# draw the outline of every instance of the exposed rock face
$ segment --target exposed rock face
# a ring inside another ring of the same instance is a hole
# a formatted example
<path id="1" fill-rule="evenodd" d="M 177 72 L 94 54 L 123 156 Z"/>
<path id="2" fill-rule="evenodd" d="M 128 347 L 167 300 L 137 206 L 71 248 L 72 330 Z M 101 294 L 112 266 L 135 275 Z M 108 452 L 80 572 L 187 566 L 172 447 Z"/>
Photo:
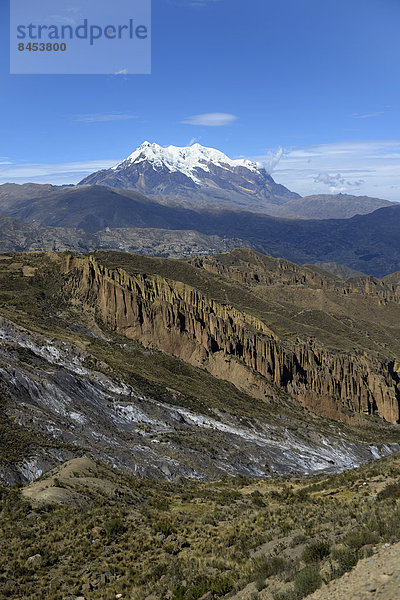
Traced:
<path id="1" fill-rule="evenodd" d="M 332 415 L 353 411 L 357 413 L 377 414 L 393 424 L 400 421 L 400 362 L 367 355 L 361 352 L 347 353 L 328 349 L 312 339 L 283 340 L 262 320 L 254 315 L 228 304 L 217 302 L 184 283 L 167 279 L 157 274 L 129 274 L 121 268 L 110 269 L 101 265 L 92 257 L 66 257 L 64 269 L 69 276 L 67 285 L 79 299 L 96 310 L 105 324 L 113 330 L 130 338 L 139 340 L 145 345 L 179 357 L 188 362 L 206 369 L 258 396 L 271 397 L 276 387 L 288 392 L 305 406 L 322 413 Z M 370 277 L 363 285 L 374 288 L 374 281 Z M 322 277 L 319 285 L 325 285 Z M 394 295 L 399 291 L 391 289 Z"/>
<path id="2" fill-rule="evenodd" d="M 68 461 L 60 481 L 67 485 L 61 488 L 55 479 L 51 490 L 48 486 L 48 480 L 39 482 L 25 492 L 26 498 L 57 501 L 68 504 L 78 499 L 65 478 L 67 471 L 74 481 L 76 472 L 90 474 L 90 460 L 74 458 L 83 454 L 122 470 L 157 479 L 174 479 L 178 477 L 197 479 L 212 479 L 239 474 L 254 477 L 264 476 L 270 473 L 285 474 L 289 473 L 306 474 L 324 471 L 340 471 L 400 450 L 391 427 L 383 423 L 373 429 L 381 441 L 360 439 L 348 434 L 352 430 L 314 418 L 311 427 L 308 418 L 299 411 L 282 416 L 263 402 L 242 394 L 239 412 L 231 407 L 225 384 L 218 388 L 222 398 L 223 411 L 212 406 L 199 406 L 190 398 L 168 387 L 162 401 L 144 382 L 144 389 L 135 381 L 135 388 L 118 379 L 112 379 L 98 368 L 109 370 L 111 365 L 98 363 L 94 356 L 81 349 L 78 339 L 72 344 L 32 332 L 0 317 L 0 387 L 9 399 L 2 407 L 22 433 L 30 430 L 30 442 L 18 456 L 13 452 L 14 436 L 0 437 L 0 480 L 2 485 L 31 482 L 61 462 Z M 133 355 L 128 351 L 124 356 L 127 371 Z M 203 372 L 201 376 L 212 382 L 213 378 Z M 88 488 L 95 483 L 91 474 Z M 250 415 L 245 406 L 252 403 Z M 118 342 L 113 350 L 118 353 Z"/>

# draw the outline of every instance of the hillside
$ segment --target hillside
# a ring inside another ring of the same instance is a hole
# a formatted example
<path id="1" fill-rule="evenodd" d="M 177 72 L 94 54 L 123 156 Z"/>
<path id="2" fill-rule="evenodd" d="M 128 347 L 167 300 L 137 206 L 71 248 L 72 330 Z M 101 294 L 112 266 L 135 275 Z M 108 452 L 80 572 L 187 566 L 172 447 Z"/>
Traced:
<path id="1" fill-rule="evenodd" d="M 214 256 L 175 260 L 103 251 L 82 255 L 65 252 L 2 254 L 0 264 L 0 460 L 2 528 L 0 534 L 0 599 L 84 598 L 95 600 L 120 598 L 196 600 L 207 594 L 210 600 L 237 593 L 237 599 L 300 600 L 326 582 L 337 579 L 378 546 L 400 540 L 398 497 L 400 436 L 399 431 L 399 273 L 380 280 L 365 276 L 346 280 L 315 266 L 301 266 L 244 249 Z"/>
<path id="2" fill-rule="evenodd" d="M 369 214 L 380 208 L 393 205 L 393 203 L 386 200 L 364 196 L 357 196 L 346 194 L 319 194 L 291 200 L 273 210 L 268 211 L 272 215 L 286 218 L 317 219 L 337 219 L 350 218 L 357 215 Z"/>
<path id="3" fill-rule="evenodd" d="M 284 219 L 244 211 L 212 210 L 194 210 L 178 206 L 160 204 L 133 190 L 118 190 L 100 186 L 76 186 L 61 188 L 46 185 L 44 195 L 37 189 L 43 186 L 0 186 L 0 213 L 12 217 L 15 221 L 7 221 L 5 217 L 0 217 L 0 228 L 4 233 L 1 247 L 2 251 L 18 251 L 54 249 L 61 250 L 68 249 L 81 252 L 104 248 L 154 255 L 189 256 L 197 252 L 219 252 L 237 247 L 250 247 L 260 252 L 300 263 L 336 263 L 357 271 L 379 277 L 400 270 L 400 206 L 394 205 L 378 209 L 372 213 L 344 219 L 309 220 L 305 219 Z M 17 195 L 20 187 L 24 188 L 21 196 Z"/>
<path id="4" fill-rule="evenodd" d="M 0 264 L 0 392 L 4 411 L 0 425 L 5 446 L 0 448 L 0 474 L 5 482 L 31 481 L 58 463 L 88 453 L 96 459 L 142 475 L 173 480 L 180 476 L 203 479 L 239 474 L 251 476 L 341 470 L 397 450 L 400 442 L 397 425 L 399 419 L 398 358 L 399 295 L 393 278 L 388 282 L 367 278 L 345 281 L 327 272 L 266 257 L 250 251 L 239 250 L 229 254 L 188 261 L 158 259 L 105 251 L 89 255 L 46 253 L 3 255 Z"/>
<path id="5" fill-rule="evenodd" d="M 195 600 L 205 596 L 217 599 L 227 597 L 258 600 L 302 600 L 326 582 L 329 590 L 336 589 L 356 594 L 358 587 L 349 585 L 360 569 L 380 563 L 385 556 L 395 556 L 396 545 L 383 554 L 385 545 L 400 541 L 399 487 L 400 467 L 398 454 L 340 475 L 320 476 L 304 479 L 271 479 L 253 480 L 241 477 L 206 483 L 197 481 L 157 482 L 126 475 L 86 458 L 69 461 L 22 490 L 0 489 L 2 524 L 0 535 L 0 599 L 55 600 L 80 597 L 96 600 L 140 598 Z M 386 582 L 397 577 L 397 565 L 385 564 Z M 349 577 L 343 575 L 352 570 L 361 558 L 361 563 Z M 315 598 L 327 598 L 322 589 Z"/>
<path id="6" fill-rule="evenodd" d="M 310 600 L 341 600 L 346 597 L 359 598 L 367 598 L 374 594 L 383 600 L 392 600 L 398 596 L 398 592 L 400 585 L 400 572 L 399 568 L 400 548 L 400 543 L 395 544 L 385 544 L 375 553 L 371 557 L 365 558 L 348 574 L 337 581 L 331 582 L 322 589 L 315 592 L 310 596 Z"/>

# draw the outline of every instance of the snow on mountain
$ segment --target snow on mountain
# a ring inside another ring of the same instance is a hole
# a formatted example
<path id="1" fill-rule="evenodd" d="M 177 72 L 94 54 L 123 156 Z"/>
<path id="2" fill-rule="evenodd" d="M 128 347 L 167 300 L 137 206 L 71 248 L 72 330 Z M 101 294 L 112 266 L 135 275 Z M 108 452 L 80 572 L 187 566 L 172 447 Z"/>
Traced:
<path id="1" fill-rule="evenodd" d="M 165 167 L 171 172 L 180 172 L 193 180 L 196 184 L 200 185 L 201 181 L 196 175 L 196 170 L 199 169 L 210 173 L 210 163 L 222 168 L 229 169 L 243 167 L 253 172 L 257 172 L 262 168 L 260 164 L 244 159 L 231 159 L 223 153 L 215 149 L 211 148 L 205 147 L 197 143 L 187 147 L 178 147 L 171 145 L 165 148 L 155 143 L 145 142 L 142 144 L 130 155 L 111 169 L 117 171 L 145 161 L 149 162 L 155 169 Z"/>
<path id="2" fill-rule="evenodd" d="M 167 146 L 163 147 L 155 143 L 145 142 L 124 160 L 108 170 L 99 171 L 90 175 L 81 181 L 80 185 L 100 185 L 114 188 L 135 190 L 162 203 L 195 208 L 219 208 L 267 212 L 271 210 L 271 206 L 282 204 L 300 197 L 283 186 L 276 183 L 261 164 L 245 159 L 232 159 L 216 149 L 205 147 L 197 143 L 186 147 Z"/>

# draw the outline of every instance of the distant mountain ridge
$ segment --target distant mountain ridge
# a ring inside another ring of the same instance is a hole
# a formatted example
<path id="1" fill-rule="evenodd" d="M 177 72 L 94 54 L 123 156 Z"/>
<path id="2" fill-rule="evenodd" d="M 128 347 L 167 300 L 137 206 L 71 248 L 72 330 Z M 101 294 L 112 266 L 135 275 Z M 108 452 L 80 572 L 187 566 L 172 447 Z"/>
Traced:
<path id="1" fill-rule="evenodd" d="M 325 194 L 313 195 L 295 199 L 287 202 L 281 206 L 271 207 L 269 211 L 271 215 L 285 218 L 298 219 L 347 219 L 357 215 L 363 215 L 371 213 L 376 210 L 384 207 L 393 206 L 394 203 L 382 199 L 365 196 L 358 196 L 340 193 L 338 194 Z"/>
<path id="2" fill-rule="evenodd" d="M 377 277 L 381 277 L 400 270 L 400 204 L 382 208 L 370 214 L 355 216 L 349 219 L 303 220 L 282 219 L 263 214 L 225 210 L 196 210 L 175 206 L 163 205 L 152 201 L 132 190 L 117 190 L 100 186 L 64 188 L 41 199 L 23 200 L 6 210 L 0 206 L 0 248 L 2 252 L 51 249 L 86 251 L 98 248 L 122 250 L 150 255 L 187 256 L 196 251 L 211 252 L 229 250 L 236 246 L 246 246 L 275 257 L 282 257 L 300 264 L 321 262 L 345 265 L 351 269 Z M 2 211 L 12 216 L 14 220 L 1 215 Z"/>
<path id="3" fill-rule="evenodd" d="M 236 247 L 249 247 L 272 256 L 285 258 L 298 263 L 322 262 L 346 276 L 350 269 L 380 277 L 400 269 L 400 204 L 365 196 L 361 197 L 343 194 L 302 197 L 277 184 L 260 164 L 244 159 L 231 159 L 221 152 L 197 144 L 182 148 L 171 146 L 166 148 L 145 142 L 126 159 L 110 169 L 93 174 L 75 186 L 57 186 L 27 183 L 22 185 L 9 183 L 0 186 L 0 229 L 3 235 L 0 245 L 2 251 L 13 251 L 49 249 L 87 251 L 99 248 L 115 249 L 152 255 L 173 256 L 190 256 L 196 252 L 207 253 L 223 252 Z"/>

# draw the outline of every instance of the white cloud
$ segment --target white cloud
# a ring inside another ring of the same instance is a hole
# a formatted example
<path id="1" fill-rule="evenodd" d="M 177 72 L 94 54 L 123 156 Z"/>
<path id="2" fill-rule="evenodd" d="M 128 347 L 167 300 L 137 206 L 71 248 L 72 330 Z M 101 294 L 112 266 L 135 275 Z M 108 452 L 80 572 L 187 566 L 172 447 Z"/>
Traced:
<path id="1" fill-rule="evenodd" d="M 372 141 L 356 141 L 285 148 L 278 164 L 274 170 L 273 176 L 276 181 L 303 195 L 327 193 L 327 186 L 332 193 L 347 193 L 379 197 L 394 201 L 400 201 L 400 140 L 376 140 Z M 251 159 L 261 161 L 268 169 L 268 160 L 264 157 L 256 156 Z"/>
<path id="2" fill-rule="evenodd" d="M 124 68 L 114 73 L 114 75 L 127 75 L 128 73 L 128 69 L 126 68 Z"/>
<path id="3" fill-rule="evenodd" d="M 66 163 L 44 164 L 14 164 L 0 165 L 0 184 L 8 182 L 23 183 L 27 182 L 42 183 L 64 184 L 77 183 L 86 176 L 97 170 L 109 168 L 119 162 L 118 160 L 100 160 L 96 161 L 86 161 Z"/>
<path id="4" fill-rule="evenodd" d="M 315 177 L 314 182 L 317 183 L 322 183 L 326 185 L 328 185 L 332 187 L 341 186 L 345 184 L 345 181 L 343 177 L 340 173 L 334 175 L 327 173 L 320 173 Z"/>
<path id="5" fill-rule="evenodd" d="M 228 125 L 232 123 L 238 119 L 238 117 L 232 114 L 226 113 L 205 113 L 191 116 L 184 119 L 181 123 L 186 124 L 204 126 L 224 126 Z"/>
<path id="6" fill-rule="evenodd" d="M 364 114 L 357 114 L 351 115 L 355 118 L 360 119 L 367 119 L 376 117 L 387 113 L 387 111 L 379 111 L 377 112 L 370 113 Z"/>
<path id="7" fill-rule="evenodd" d="M 321 183 L 329 186 L 332 192 L 343 192 L 350 191 L 346 188 L 360 188 L 366 182 L 362 179 L 356 180 L 349 180 L 344 177 L 341 173 L 331 174 L 333 173 L 320 173 L 314 178 L 314 183 Z"/>
<path id="8" fill-rule="evenodd" d="M 104 114 L 90 114 L 76 115 L 73 117 L 73 121 L 90 123 L 97 122 L 111 122 L 127 120 L 136 119 L 137 117 L 133 115 L 128 114 L 110 113 Z"/>
<path id="9" fill-rule="evenodd" d="M 275 170 L 282 158 L 284 153 L 284 149 L 280 146 L 277 151 L 273 152 L 274 151 L 269 151 L 265 159 L 261 161 L 267 172 L 270 174 Z"/>

